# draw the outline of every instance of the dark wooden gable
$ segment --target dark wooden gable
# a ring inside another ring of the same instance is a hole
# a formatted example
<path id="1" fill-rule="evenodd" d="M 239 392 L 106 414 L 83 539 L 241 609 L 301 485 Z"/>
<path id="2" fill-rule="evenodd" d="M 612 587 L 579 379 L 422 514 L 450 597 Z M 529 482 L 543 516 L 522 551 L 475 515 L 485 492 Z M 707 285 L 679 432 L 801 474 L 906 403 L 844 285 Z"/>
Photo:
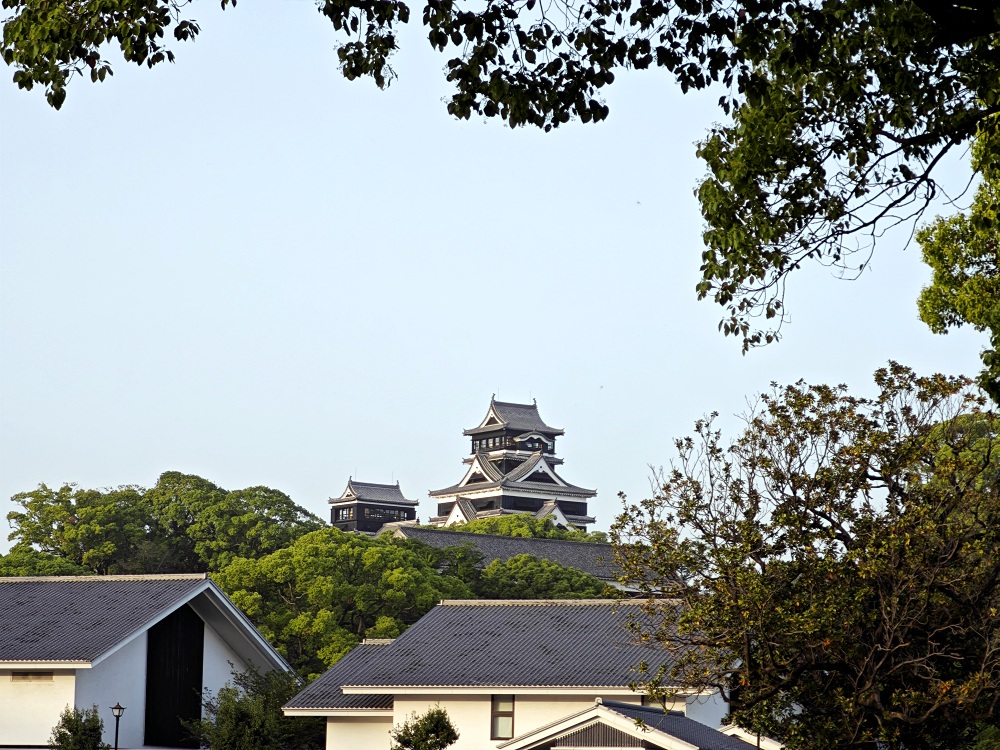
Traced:
<path id="1" fill-rule="evenodd" d="M 147 637 L 146 703 L 145 708 L 145 745 L 185 748 L 198 748 L 199 744 L 183 726 L 182 721 L 193 722 L 200 720 L 203 683 L 204 637 L 204 622 L 189 606 L 184 605 L 149 629 Z"/>

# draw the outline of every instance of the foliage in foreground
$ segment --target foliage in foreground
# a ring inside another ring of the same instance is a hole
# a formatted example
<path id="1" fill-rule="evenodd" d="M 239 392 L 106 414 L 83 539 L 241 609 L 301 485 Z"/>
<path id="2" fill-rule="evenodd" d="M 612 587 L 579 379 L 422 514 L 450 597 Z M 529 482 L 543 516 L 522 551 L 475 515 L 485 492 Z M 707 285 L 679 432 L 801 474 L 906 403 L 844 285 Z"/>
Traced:
<path id="1" fill-rule="evenodd" d="M 973 151 L 973 165 L 983 177 L 977 189 L 968 215 L 962 214 L 937 219 L 916 234 L 925 261 L 933 271 L 932 283 L 922 290 L 918 302 L 921 319 L 936 333 L 944 333 L 967 324 L 990 335 L 990 346 L 980 354 L 985 366 L 977 382 L 996 404 L 1000 404 L 1000 134 L 994 133 L 978 138 Z"/>
<path id="2" fill-rule="evenodd" d="M 784 741 L 790 749 L 860 748 L 876 741 L 885 750 L 969 746 L 966 728 L 996 716 L 1000 702 L 1000 417 L 986 410 L 966 378 L 922 377 L 894 364 L 876 373 L 877 397 L 851 397 L 844 388 L 798 384 L 763 395 L 738 439 L 726 445 L 709 419 L 696 424 L 696 436 L 677 441 L 678 456 L 654 497 L 625 507 L 612 532 L 627 581 L 645 591 L 659 625 L 641 636 L 677 654 L 676 665 L 665 673 L 645 676 L 655 694 L 681 687 L 719 689 L 730 702 L 735 723 Z M 680 606 L 658 603 L 661 596 L 679 600 Z"/>
<path id="3" fill-rule="evenodd" d="M 214 696 L 207 694 L 203 697 L 204 719 L 199 722 L 185 724 L 189 730 L 208 750 L 321 750 L 324 746 L 325 720 L 321 717 L 285 717 L 280 709 L 303 687 L 294 675 L 278 671 L 262 673 L 252 669 L 246 672 L 234 671 L 232 680 Z"/>
<path id="4" fill-rule="evenodd" d="M 103 741 L 103 723 L 96 705 L 84 710 L 68 707 L 61 713 L 59 721 L 53 729 L 50 738 L 48 746 L 51 750 L 110 750 L 110 745 Z"/>
<path id="5" fill-rule="evenodd" d="M 415 6 L 403 0 L 318 0 L 317 7 L 343 37 L 337 53 L 345 78 L 371 77 L 381 89 L 396 76 L 389 62 L 398 45 L 399 27 L 418 11 L 431 47 L 448 54 L 446 77 L 456 88 L 447 105 L 454 117 L 500 117 L 512 126 L 530 125 L 549 130 L 573 119 L 595 123 L 609 116 L 601 91 L 624 69 L 662 68 L 686 91 L 718 86 L 724 121 L 712 127 L 698 151 L 708 170 L 697 194 L 707 226 L 698 293 L 725 308 L 720 329 L 741 339 L 745 348 L 776 340 L 783 317 L 786 279 L 805 263 L 831 265 L 848 275 L 863 271 L 877 239 L 890 227 L 920 215 L 939 192 L 934 173 L 941 160 L 979 133 L 996 132 L 1000 100 L 998 49 L 1000 10 L 994 0 L 756 0 L 751 3 L 726 0 L 545 0 L 478 2 L 471 0 L 436 0 Z M 196 38 L 200 27 L 182 0 L 6 0 L 2 54 L 20 88 L 44 87 L 50 105 L 61 107 L 74 74 L 103 82 L 111 70 L 106 48 L 118 47 L 128 62 L 151 67 L 175 57 L 164 38 L 169 30 L 178 42 Z"/>
<path id="6" fill-rule="evenodd" d="M 415 712 L 402 725 L 394 728 L 391 732 L 392 742 L 392 750 L 444 750 L 455 743 L 460 738 L 445 709 L 437 706 L 418 716 Z"/>

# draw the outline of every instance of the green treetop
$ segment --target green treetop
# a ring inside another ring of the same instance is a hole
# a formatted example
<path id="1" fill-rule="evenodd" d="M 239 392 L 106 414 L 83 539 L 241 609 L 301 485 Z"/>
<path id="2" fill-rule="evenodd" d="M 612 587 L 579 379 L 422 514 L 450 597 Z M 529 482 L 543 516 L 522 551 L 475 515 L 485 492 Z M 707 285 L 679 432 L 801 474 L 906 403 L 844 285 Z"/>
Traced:
<path id="1" fill-rule="evenodd" d="M 922 291 L 918 302 L 921 319 L 937 334 L 967 324 L 990 335 L 990 346 L 981 355 L 985 366 L 978 383 L 996 403 L 1000 403 L 1000 278 L 1000 134 L 992 131 L 978 138 L 973 150 L 973 164 L 983 177 L 968 213 L 938 219 L 917 234 L 924 260 L 933 270 L 932 284 Z"/>
<path id="2" fill-rule="evenodd" d="M 304 676 L 323 672 L 364 638 L 394 638 L 444 598 L 471 598 L 471 592 L 461 580 L 437 573 L 419 554 L 392 542 L 326 528 L 302 536 L 288 547 L 258 559 L 236 559 L 213 577 L 263 633 Z"/>
<path id="3" fill-rule="evenodd" d="M 221 568 L 232 558 L 261 556 L 285 546 L 303 534 L 324 527 L 323 521 L 291 501 L 286 494 L 262 486 L 229 492 L 197 476 L 166 471 L 151 490 L 128 486 L 107 490 L 82 489 L 67 484 L 55 491 L 42 483 L 36 490 L 15 494 L 11 500 L 20 507 L 6 516 L 13 530 L 8 538 L 16 543 L 11 553 L 33 549 L 101 574 L 136 573 L 202 572 Z"/>
<path id="4" fill-rule="evenodd" d="M 627 506 L 615 525 L 616 555 L 629 583 L 646 591 L 657 625 L 642 636 L 677 655 L 673 668 L 645 677 L 654 695 L 680 688 L 720 689 L 737 724 L 783 741 L 790 750 L 881 747 L 890 750 L 945 747 L 958 750 L 975 742 L 969 728 L 995 717 L 1000 684 L 1000 444 L 1000 416 L 984 410 L 969 380 L 939 376 L 922 378 L 896 364 L 875 374 L 879 393 L 871 399 L 848 395 L 845 387 L 794 385 L 763 395 L 736 440 L 725 444 L 710 420 L 697 423 L 695 436 L 677 441 L 678 455 L 655 497 Z"/>
<path id="5" fill-rule="evenodd" d="M 550 518 L 538 519 L 528 514 L 508 514 L 498 516 L 476 519 L 467 523 L 443 527 L 447 531 L 452 531 L 529 538 L 544 538 L 591 542 L 607 542 L 607 535 L 603 532 L 586 532 L 574 529 L 559 529 Z"/>
<path id="6" fill-rule="evenodd" d="M 477 595 L 485 599 L 575 599 L 600 598 L 607 594 L 605 583 L 590 574 L 543 559 L 524 554 L 515 556 L 505 561 L 495 560 L 485 567 L 474 588 Z"/>

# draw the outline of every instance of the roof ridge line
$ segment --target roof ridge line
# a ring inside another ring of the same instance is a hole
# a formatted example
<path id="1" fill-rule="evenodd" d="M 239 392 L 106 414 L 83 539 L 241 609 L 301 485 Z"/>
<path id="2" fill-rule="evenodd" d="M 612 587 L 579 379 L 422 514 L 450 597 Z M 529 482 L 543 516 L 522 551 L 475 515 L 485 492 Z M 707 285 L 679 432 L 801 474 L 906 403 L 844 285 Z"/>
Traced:
<path id="1" fill-rule="evenodd" d="M 438 606 L 556 606 L 607 606 L 611 605 L 647 607 L 651 605 L 677 605 L 682 604 L 681 600 L 676 598 L 651 598 L 577 599 L 482 599 L 442 599 Z"/>
<path id="2" fill-rule="evenodd" d="M 512 599 L 496 599 L 492 600 L 474 599 L 443 599 L 438 606 L 581 606 L 614 605 L 623 603 L 623 600 L 615 599 L 538 599 L 534 600 Z"/>
<path id="3" fill-rule="evenodd" d="M 0 577 L 0 582 L 31 581 L 49 582 L 58 581 L 81 582 L 103 581 L 154 580 L 208 580 L 208 573 L 177 573 L 175 574 L 131 574 L 97 575 L 49 576 L 22 576 Z"/>

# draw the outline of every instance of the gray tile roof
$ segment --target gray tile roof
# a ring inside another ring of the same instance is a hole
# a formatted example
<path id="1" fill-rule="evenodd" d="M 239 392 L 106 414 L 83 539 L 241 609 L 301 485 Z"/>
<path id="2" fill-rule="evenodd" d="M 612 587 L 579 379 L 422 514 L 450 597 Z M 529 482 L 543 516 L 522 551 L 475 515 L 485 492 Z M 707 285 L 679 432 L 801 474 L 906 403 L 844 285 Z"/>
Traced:
<path id="1" fill-rule="evenodd" d="M 625 687 L 640 677 L 635 666 L 645 661 L 652 671 L 671 660 L 665 651 L 635 643 L 625 627 L 629 615 L 644 619 L 640 604 L 607 600 L 545 601 L 479 601 L 444 601 L 412 626 L 390 645 L 373 654 L 347 685 L 359 687 L 456 686 L 485 687 Z"/>
<path id="2" fill-rule="evenodd" d="M 558 428 L 554 428 L 544 423 L 538 412 L 537 404 L 520 404 L 497 401 L 494 398 L 491 402 L 491 409 L 501 421 L 503 427 L 523 433 L 536 431 L 550 435 L 561 435 L 565 432 Z M 500 425 L 488 425 L 464 430 L 463 435 L 471 435 L 498 430 Z"/>
<path id="3" fill-rule="evenodd" d="M 389 503 L 412 506 L 416 506 L 418 501 L 405 498 L 402 493 L 398 483 L 390 485 L 382 484 L 361 482 L 350 478 L 347 486 L 339 498 L 329 498 L 331 504 L 346 500 L 356 500 L 383 503 Z M 350 492 L 355 497 L 348 497 Z"/>
<path id="4" fill-rule="evenodd" d="M 551 495 L 570 496 L 589 498 L 597 495 L 596 491 L 569 484 L 561 485 L 545 482 L 535 482 L 526 480 L 516 481 L 517 472 L 523 473 L 523 465 L 514 469 L 502 479 L 497 481 L 478 482 L 462 486 L 457 484 L 446 488 L 431 491 L 427 494 L 432 497 L 452 495 L 463 492 L 474 492 L 487 489 L 495 489 L 499 488 L 513 490 L 519 489 L 536 491 Z"/>
<path id="5" fill-rule="evenodd" d="M 322 675 L 291 699 L 285 708 L 296 709 L 391 709 L 393 705 L 393 695 L 345 695 L 341 689 L 342 685 L 358 681 L 368 660 L 379 651 L 385 649 L 387 644 L 363 644 L 356 647 Z"/>
<path id="6" fill-rule="evenodd" d="M 457 506 L 465 518 L 469 521 L 475 520 L 477 517 L 477 512 L 473 504 L 465 498 L 460 497 L 456 501 Z"/>
<path id="7" fill-rule="evenodd" d="M 616 580 L 621 570 L 612 562 L 612 546 L 608 544 L 569 541 L 554 539 L 513 537 L 411 527 L 402 527 L 396 530 L 397 536 L 414 539 L 439 549 L 470 544 L 482 555 L 482 564 L 486 565 L 495 560 L 505 561 L 514 556 L 526 554 L 545 559 L 588 573 L 606 581 Z"/>
<path id="8" fill-rule="evenodd" d="M 454 485 L 444 489 L 431 491 L 429 495 L 455 494 L 464 490 L 471 492 L 483 489 L 492 489 L 496 488 L 515 489 L 521 488 L 538 489 L 551 493 L 556 489 L 561 494 L 576 495 L 588 497 L 596 495 L 596 491 L 569 484 L 559 476 L 549 458 L 540 452 L 535 452 L 504 475 L 500 469 L 485 453 L 480 452 L 475 455 L 484 476 L 488 481 L 475 482 L 464 485 Z M 552 474 L 564 482 L 565 486 L 547 482 L 535 482 L 523 479 L 539 469 L 544 462 Z"/>
<path id="9" fill-rule="evenodd" d="M 667 712 L 655 707 L 647 707 L 609 701 L 604 701 L 603 705 L 621 715 L 634 720 L 640 720 L 648 727 L 659 730 L 676 738 L 696 746 L 700 750 L 749 750 L 754 746 L 738 738 L 729 736 L 695 720 L 685 717 L 682 713 L 673 711 Z"/>
<path id="10" fill-rule="evenodd" d="M 485 476 L 492 480 L 497 481 L 501 480 L 504 476 L 503 472 L 497 467 L 497 465 L 490 461 L 487 454 L 483 452 L 479 452 L 476 454 L 479 459 L 479 465 L 483 471 L 484 476 Z"/>
<path id="11" fill-rule="evenodd" d="M 127 637 L 168 613 L 210 584 L 203 573 L 197 575 L 0 578 L 0 661 L 92 661 Z"/>

